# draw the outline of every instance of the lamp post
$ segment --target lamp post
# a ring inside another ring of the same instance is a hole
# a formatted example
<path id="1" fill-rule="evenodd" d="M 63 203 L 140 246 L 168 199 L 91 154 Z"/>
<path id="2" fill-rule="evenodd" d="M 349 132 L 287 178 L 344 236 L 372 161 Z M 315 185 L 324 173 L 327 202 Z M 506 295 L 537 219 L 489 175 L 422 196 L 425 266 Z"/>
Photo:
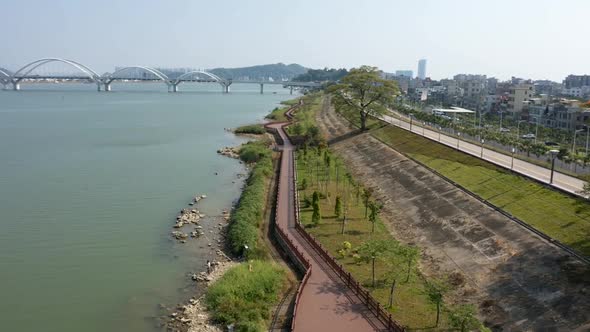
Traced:
<path id="1" fill-rule="evenodd" d="M 458 138 L 457 136 L 457 150 L 459 150 L 459 145 L 461 133 L 459 131 L 457 134 Z"/>
<path id="2" fill-rule="evenodd" d="M 548 183 L 552 184 L 553 182 L 554 168 L 555 160 L 559 151 L 560 150 L 553 149 L 549 151 L 552 160 L 551 163 L 551 167 L 550 182 Z"/>
<path id="3" fill-rule="evenodd" d="M 438 140 L 440 143 L 441 139 L 441 133 L 442 127 L 440 126 L 438 126 Z"/>
<path id="4" fill-rule="evenodd" d="M 425 130 L 426 122 L 423 121 L 422 132 L 422 136 L 425 136 Z"/>
<path id="5" fill-rule="evenodd" d="M 413 120 L 412 114 L 410 114 L 410 132 L 412 132 L 412 118 Z"/>
<path id="6" fill-rule="evenodd" d="M 500 124 L 499 122 L 500 126 L 499 131 L 502 132 L 502 118 L 503 112 L 501 111 L 499 111 L 500 115 Z"/>
<path id="7" fill-rule="evenodd" d="M 538 133 L 539 121 L 539 117 L 537 117 L 536 120 L 537 120 L 536 123 L 535 138 L 535 145 L 537 142 Z"/>
<path id="8" fill-rule="evenodd" d="M 586 139 L 586 144 L 585 151 L 586 157 L 588 154 L 589 145 L 590 131 L 590 126 L 586 125 L 587 132 Z"/>
<path id="9" fill-rule="evenodd" d="M 484 146 L 485 140 L 482 137 L 481 142 L 481 156 L 480 156 L 483 160 Z"/>
<path id="10" fill-rule="evenodd" d="M 512 154 L 511 162 L 511 166 L 510 169 L 513 170 L 514 162 L 514 155 L 516 151 L 517 150 L 513 147 L 511 150 Z"/>

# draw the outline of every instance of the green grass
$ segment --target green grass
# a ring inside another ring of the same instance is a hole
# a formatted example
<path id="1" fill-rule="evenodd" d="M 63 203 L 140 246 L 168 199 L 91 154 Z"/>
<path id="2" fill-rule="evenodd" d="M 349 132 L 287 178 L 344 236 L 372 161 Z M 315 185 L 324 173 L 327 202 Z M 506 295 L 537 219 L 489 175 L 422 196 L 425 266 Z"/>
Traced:
<path id="1" fill-rule="evenodd" d="M 284 122 L 288 121 L 287 117 L 283 114 L 288 110 L 289 106 L 285 107 L 277 107 L 270 112 L 265 118 L 271 120 L 278 122 Z"/>
<path id="2" fill-rule="evenodd" d="M 571 247 L 586 256 L 590 256 L 590 205 L 587 200 L 570 196 L 548 188 L 523 176 L 516 175 L 504 169 L 482 160 L 457 151 L 399 128 L 390 126 L 375 130 L 372 134 L 396 150 L 405 154 L 421 162 L 473 192 L 477 195 L 550 236 Z"/>
<path id="3" fill-rule="evenodd" d="M 237 134 L 251 134 L 260 135 L 265 133 L 266 131 L 263 125 L 261 124 L 253 124 L 255 125 L 250 125 L 240 126 L 233 131 Z"/>
<path id="4" fill-rule="evenodd" d="M 316 115 L 320 110 L 323 97 L 321 93 L 314 93 L 301 97 L 303 101 L 303 105 L 299 107 L 295 113 L 294 120 L 295 123 L 287 127 L 287 130 L 290 135 L 308 135 L 311 127 L 316 127 Z"/>
<path id="5" fill-rule="evenodd" d="M 281 101 L 281 104 L 289 106 L 292 106 L 299 103 L 299 98 L 295 98 L 293 99 L 288 100 L 284 101 Z"/>
<path id="6" fill-rule="evenodd" d="M 324 157 L 318 157 L 316 149 L 308 149 L 304 156 L 303 149 L 298 153 L 297 170 L 301 208 L 300 214 L 302 222 L 310 233 L 314 235 L 329 251 L 335 257 L 339 257 L 338 250 L 342 248 L 343 241 L 351 242 L 353 250 L 369 239 L 394 241 L 395 240 L 380 220 L 376 223 L 375 232 L 372 234 L 372 224 L 364 218 L 365 210 L 362 195 L 356 196 L 361 189 L 353 180 L 337 157 L 331 154 L 331 163 L 329 175 L 324 162 Z M 415 268 L 408 282 L 405 282 L 406 266 L 401 257 L 394 256 L 384 260 L 378 260 L 376 264 L 376 276 L 377 284 L 375 288 L 371 287 L 371 265 L 363 263 L 357 264 L 355 260 L 349 253 L 343 258 L 339 258 L 341 264 L 361 283 L 365 286 L 378 301 L 384 305 L 388 304 L 390 285 L 393 277 L 397 275 L 397 284 L 394 299 L 394 306 L 390 311 L 395 319 L 404 325 L 414 329 L 434 327 L 436 312 L 435 306 L 429 302 L 425 294 L 425 279 Z M 312 210 L 311 206 L 306 206 L 306 198 L 311 201 L 312 195 L 316 189 L 327 197 L 320 199 L 320 206 L 322 218 L 321 222 L 315 227 L 311 224 Z M 342 224 L 342 218 L 336 219 L 334 214 L 335 198 L 337 193 L 342 197 L 343 205 L 347 207 L 347 221 L 344 234 L 341 234 Z M 447 326 L 446 316 L 442 314 L 442 323 L 438 326 L 443 328 Z M 338 188 L 336 182 L 337 174 L 339 175 Z M 338 161 L 338 173 L 336 165 Z"/>
<path id="7" fill-rule="evenodd" d="M 251 171 L 241 195 L 238 204 L 231 217 L 228 234 L 229 245 L 233 254 L 238 255 L 243 255 L 245 246 L 251 249 L 244 253 L 251 258 L 267 257 L 267 250 L 261 238 L 262 236 L 260 229 L 267 200 L 267 185 L 273 173 L 273 167 L 271 153 L 267 142 L 262 140 L 245 143 L 240 150 L 240 158 L 247 163 L 253 164 Z"/>
<path id="8" fill-rule="evenodd" d="M 205 299 L 208 309 L 212 314 L 213 320 L 224 325 L 235 323 L 235 331 L 264 331 L 268 329 L 269 322 L 274 304 L 278 302 L 280 293 L 285 291 L 288 286 L 288 278 L 284 268 L 274 263 L 256 260 L 248 263 L 243 263 L 229 270 L 216 282 L 208 289 Z"/>

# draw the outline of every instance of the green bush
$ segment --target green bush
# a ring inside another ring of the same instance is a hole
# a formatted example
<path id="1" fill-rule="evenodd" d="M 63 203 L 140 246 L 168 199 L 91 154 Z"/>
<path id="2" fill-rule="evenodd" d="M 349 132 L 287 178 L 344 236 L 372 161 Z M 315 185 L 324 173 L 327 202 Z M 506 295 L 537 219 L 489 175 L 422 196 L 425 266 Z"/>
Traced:
<path id="1" fill-rule="evenodd" d="M 244 254 L 249 257 L 260 257 L 261 251 L 257 250 L 258 232 L 258 228 L 263 218 L 263 214 L 266 202 L 265 192 L 266 190 L 266 179 L 271 176 L 273 169 L 271 155 L 270 151 L 264 142 L 257 141 L 245 144 L 240 151 L 240 158 L 245 161 L 255 160 L 257 161 L 251 171 L 250 175 L 247 179 L 238 204 L 231 217 L 228 233 L 229 244 L 232 252 L 236 255 L 240 255 Z M 243 252 L 247 245 L 249 249 L 247 252 Z"/>
<path id="2" fill-rule="evenodd" d="M 208 308 L 211 312 L 213 320 L 224 325 L 235 323 L 235 331 L 249 332 L 254 331 L 263 331 L 267 329 L 266 322 L 270 318 L 271 310 L 278 299 L 279 294 L 287 284 L 287 278 L 285 270 L 278 265 L 272 263 L 260 261 L 253 261 L 249 263 L 243 263 L 229 270 L 216 282 L 208 289 L 205 301 Z M 252 265 L 252 271 L 248 268 Z"/>
<path id="3" fill-rule="evenodd" d="M 245 144 L 240 148 L 239 155 L 241 160 L 247 163 L 252 163 L 257 162 L 264 158 L 269 158 L 271 153 L 267 146 L 264 142 L 258 141 L 252 141 L 254 142 L 249 142 Z"/>
<path id="4" fill-rule="evenodd" d="M 235 129 L 234 132 L 238 134 L 253 134 L 260 135 L 265 133 L 266 131 L 263 125 L 259 124 L 255 124 L 253 125 L 249 125 L 241 126 Z"/>

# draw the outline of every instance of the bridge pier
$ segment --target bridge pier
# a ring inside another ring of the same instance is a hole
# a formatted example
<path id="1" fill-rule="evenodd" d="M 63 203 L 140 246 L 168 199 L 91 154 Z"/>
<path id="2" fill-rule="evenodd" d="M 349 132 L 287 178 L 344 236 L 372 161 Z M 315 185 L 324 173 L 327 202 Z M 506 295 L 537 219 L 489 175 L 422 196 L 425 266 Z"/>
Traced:
<path id="1" fill-rule="evenodd" d="M 104 86 L 104 90 L 105 92 L 109 92 L 113 90 L 112 89 L 111 83 L 105 83 Z"/>
<path id="2" fill-rule="evenodd" d="M 13 90 L 16 91 L 20 90 L 20 84 L 21 83 L 15 82 L 13 84 Z"/>
<path id="3" fill-rule="evenodd" d="M 293 86 L 290 86 L 290 95 L 294 94 L 293 93 Z"/>
<path id="4" fill-rule="evenodd" d="M 173 83 L 171 83 L 168 87 L 168 92 L 172 92 L 173 93 L 178 92 L 178 84 L 181 82 L 179 82 L 175 84 Z"/>
<path id="5" fill-rule="evenodd" d="M 262 83 L 260 83 L 260 94 L 263 94 L 264 90 L 264 84 Z"/>

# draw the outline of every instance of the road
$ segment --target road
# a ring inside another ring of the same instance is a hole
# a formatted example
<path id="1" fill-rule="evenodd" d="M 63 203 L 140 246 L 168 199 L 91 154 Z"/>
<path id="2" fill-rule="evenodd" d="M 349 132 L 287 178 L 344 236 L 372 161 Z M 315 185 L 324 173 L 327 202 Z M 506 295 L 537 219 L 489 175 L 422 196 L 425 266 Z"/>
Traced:
<path id="1" fill-rule="evenodd" d="M 278 130 L 279 134 L 284 141 L 279 181 L 276 219 L 277 227 L 281 228 L 298 248 L 302 248 L 303 254 L 312 265 L 312 272 L 305 286 L 303 287 L 295 317 L 295 331 L 385 331 L 386 329 L 373 314 L 336 274 L 331 268 L 295 228 L 295 212 L 293 150 L 293 146 L 284 132 L 282 127 L 285 123 L 278 123 L 269 126 Z"/>
<path id="2" fill-rule="evenodd" d="M 478 145 L 443 134 L 438 131 L 421 126 L 418 121 L 413 121 L 411 128 L 411 132 L 440 143 L 459 150 L 497 165 L 513 170 L 513 171 L 573 194 L 578 195 L 583 188 L 585 181 L 579 179 L 559 172 L 554 172 L 553 183 L 550 185 L 550 180 L 551 170 L 516 158 L 512 158 L 512 156 L 500 153 Z M 381 119 L 386 122 L 395 126 L 408 130 L 410 130 L 410 119 L 400 114 L 396 114 L 400 117 L 395 117 L 387 115 L 383 115 Z"/>

